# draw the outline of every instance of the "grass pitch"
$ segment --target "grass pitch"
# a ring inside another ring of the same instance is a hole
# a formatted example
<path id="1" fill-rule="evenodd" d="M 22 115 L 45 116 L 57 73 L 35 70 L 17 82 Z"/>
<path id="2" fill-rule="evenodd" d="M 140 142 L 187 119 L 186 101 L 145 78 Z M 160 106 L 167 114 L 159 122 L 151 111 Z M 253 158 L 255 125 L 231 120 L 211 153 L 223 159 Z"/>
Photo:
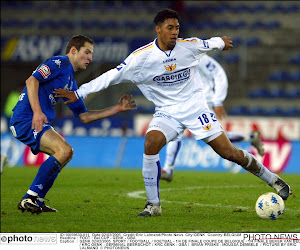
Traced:
<path id="1" fill-rule="evenodd" d="M 154 232 L 300 232 L 300 175 L 284 174 L 280 175 L 292 186 L 293 194 L 285 203 L 286 211 L 282 218 L 274 221 L 260 219 L 256 214 L 254 206 L 258 197 L 265 192 L 274 192 L 271 188 L 260 179 L 248 173 L 233 174 L 229 173 L 212 173 L 181 171 L 175 171 L 173 182 L 160 181 L 160 193 L 162 209 L 162 216 L 145 218 L 136 216 L 144 208 L 146 197 L 141 170 L 123 170 L 115 169 L 111 170 L 95 169 L 71 169 L 65 168 L 60 174 L 46 198 L 50 200 L 46 203 L 60 211 L 56 213 L 42 213 L 38 215 L 17 210 L 17 204 L 29 187 L 37 172 L 37 168 L 6 168 L 1 176 L 1 232 Z"/>

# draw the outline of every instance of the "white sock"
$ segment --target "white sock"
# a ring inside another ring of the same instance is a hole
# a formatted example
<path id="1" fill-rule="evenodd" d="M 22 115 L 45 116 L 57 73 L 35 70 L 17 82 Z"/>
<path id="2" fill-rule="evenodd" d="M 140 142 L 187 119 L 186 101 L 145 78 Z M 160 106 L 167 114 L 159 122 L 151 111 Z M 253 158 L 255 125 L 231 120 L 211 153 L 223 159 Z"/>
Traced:
<path id="1" fill-rule="evenodd" d="M 29 189 L 28 188 L 27 194 L 31 195 L 32 196 L 38 196 L 38 193 L 35 192 Z"/>
<path id="2" fill-rule="evenodd" d="M 256 163 L 260 168 L 259 173 L 254 173 L 255 175 L 269 184 L 270 183 L 271 183 L 274 178 L 277 177 L 277 174 L 274 173 L 267 168 L 261 163 L 256 159 L 256 157 L 245 150 L 242 150 L 244 154 L 245 157 L 249 159 L 247 166 L 244 166 L 244 169 L 248 170 L 250 172 L 248 169 L 250 166 L 252 162 L 252 161 L 256 161 Z"/>
<path id="3" fill-rule="evenodd" d="M 159 190 L 159 181 L 161 169 L 159 158 L 159 154 L 153 155 L 147 155 L 143 154 L 143 166 L 142 171 L 147 197 L 147 201 L 152 203 L 154 204 L 158 204 L 160 203 Z"/>
<path id="4" fill-rule="evenodd" d="M 181 146 L 181 141 L 171 141 L 167 144 L 166 153 L 166 159 L 165 164 L 163 169 L 169 174 L 173 174 L 174 166 L 177 155 Z"/>

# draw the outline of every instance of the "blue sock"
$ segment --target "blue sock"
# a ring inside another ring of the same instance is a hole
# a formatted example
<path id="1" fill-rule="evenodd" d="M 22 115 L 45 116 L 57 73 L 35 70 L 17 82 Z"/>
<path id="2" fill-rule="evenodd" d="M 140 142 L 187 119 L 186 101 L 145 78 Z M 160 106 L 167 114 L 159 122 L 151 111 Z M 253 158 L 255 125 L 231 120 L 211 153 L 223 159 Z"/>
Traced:
<path id="1" fill-rule="evenodd" d="M 24 196 L 23 198 L 27 198 L 30 195 L 37 194 L 40 198 L 44 198 L 47 193 L 52 186 L 60 171 L 61 164 L 58 161 L 54 156 L 50 156 L 40 167 L 38 172 L 28 191 Z"/>

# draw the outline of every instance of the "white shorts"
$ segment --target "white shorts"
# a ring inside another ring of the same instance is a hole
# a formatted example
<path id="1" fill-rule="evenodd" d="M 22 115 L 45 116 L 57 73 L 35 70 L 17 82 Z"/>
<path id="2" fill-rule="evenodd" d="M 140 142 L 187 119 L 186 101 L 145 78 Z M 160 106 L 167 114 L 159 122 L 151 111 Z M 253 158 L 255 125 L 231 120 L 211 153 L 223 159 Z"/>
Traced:
<path id="1" fill-rule="evenodd" d="M 223 132 L 223 128 L 219 122 L 215 117 L 214 113 L 210 111 L 206 103 L 202 92 L 196 92 L 188 101 L 174 105 L 162 107 L 156 107 L 155 112 L 151 121 L 148 128 L 147 133 L 153 130 L 157 130 L 162 132 L 165 135 L 167 143 L 173 140 L 180 140 L 186 127 L 197 141 L 201 139 L 207 143 L 212 140 L 219 136 Z"/>

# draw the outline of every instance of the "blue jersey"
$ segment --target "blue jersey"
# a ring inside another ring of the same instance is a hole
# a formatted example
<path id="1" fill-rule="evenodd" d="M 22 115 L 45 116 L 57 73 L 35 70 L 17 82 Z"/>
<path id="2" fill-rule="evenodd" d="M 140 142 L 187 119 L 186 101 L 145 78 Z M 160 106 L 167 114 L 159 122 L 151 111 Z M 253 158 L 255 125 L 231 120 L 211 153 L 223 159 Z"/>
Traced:
<path id="1" fill-rule="evenodd" d="M 68 56 L 55 56 L 48 59 L 44 62 L 40 64 L 37 68 L 32 74 L 39 82 L 39 90 L 38 94 L 41 107 L 42 111 L 46 116 L 49 122 L 55 118 L 55 111 L 53 107 L 56 104 L 62 99 L 67 100 L 66 98 L 58 98 L 54 97 L 55 94 L 53 93 L 54 89 L 60 89 L 58 88 L 67 89 L 70 91 L 74 91 L 78 89 L 77 84 L 73 76 L 74 72 L 73 66 L 69 60 Z M 13 110 L 13 114 L 11 118 L 11 122 L 26 121 L 32 120 L 33 114 L 30 103 L 28 97 L 27 90 L 26 86 L 20 95 L 19 100 Z M 87 112 L 87 109 L 82 99 L 82 98 L 77 101 L 68 105 L 75 117 L 82 113 Z"/>

